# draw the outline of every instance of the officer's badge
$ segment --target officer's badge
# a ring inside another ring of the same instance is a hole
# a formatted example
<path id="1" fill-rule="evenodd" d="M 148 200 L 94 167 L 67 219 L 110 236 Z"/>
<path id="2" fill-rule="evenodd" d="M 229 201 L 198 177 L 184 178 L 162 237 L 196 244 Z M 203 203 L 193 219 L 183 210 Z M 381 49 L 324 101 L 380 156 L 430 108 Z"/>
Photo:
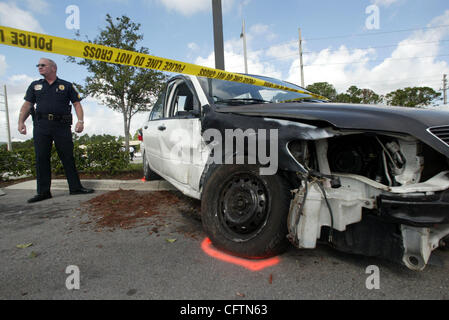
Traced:
<path id="1" fill-rule="evenodd" d="M 37 91 L 42 90 L 43 86 L 42 84 L 38 84 L 34 86 L 34 90 Z"/>
<path id="2" fill-rule="evenodd" d="M 63 91 L 65 88 L 65 86 L 63 85 L 59 85 L 59 90 Z"/>

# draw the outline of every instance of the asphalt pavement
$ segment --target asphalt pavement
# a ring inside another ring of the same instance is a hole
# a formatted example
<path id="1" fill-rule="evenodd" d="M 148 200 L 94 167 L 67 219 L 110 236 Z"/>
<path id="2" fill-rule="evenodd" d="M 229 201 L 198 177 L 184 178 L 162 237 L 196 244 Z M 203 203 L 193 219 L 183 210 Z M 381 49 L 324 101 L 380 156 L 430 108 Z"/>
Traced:
<path id="1" fill-rule="evenodd" d="M 255 300 L 362 299 L 449 299 L 449 251 L 435 250 L 427 268 L 421 272 L 414 272 L 402 266 L 379 259 L 340 253 L 324 245 L 312 250 L 300 250 L 292 247 L 270 265 L 252 270 L 242 261 L 225 260 L 206 241 L 198 215 L 185 213 L 175 208 L 167 208 L 164 225 L 157 230 L 149 223 L 130 229 L 99 230 L 89 219 L 83 205 L 88 200 L 118 188 L 138 191 L 148 197 L 159 190 L 169 190 L 173 189 L 167 182 L 117 181 L 83 181 L 84 186 L 96 188 L 95 194 L 70 196 L 63 181 L 53 181 L 52 188 L 53 199 L 29 205 L 26 201 L 36 193 L 32 181 L 2 189 L 6 194 L 0 197 L 0 299 L 140 299 L 183 300 L 224 299 L 239 302 Z M 372 265 L 378 269 L 377 287 L 373 288 L 371 275 Z M 76 282 L 77 271 L 79 275 L 79 289 L 73 286 Z"/>

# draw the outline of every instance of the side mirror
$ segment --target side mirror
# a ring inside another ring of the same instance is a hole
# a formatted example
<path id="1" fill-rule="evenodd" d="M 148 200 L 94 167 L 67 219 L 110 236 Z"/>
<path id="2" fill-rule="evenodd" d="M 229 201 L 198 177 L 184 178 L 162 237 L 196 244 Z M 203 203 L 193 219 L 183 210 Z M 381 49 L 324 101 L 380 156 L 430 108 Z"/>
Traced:
<path id="1" fill-rule="evenodd" d="M 188 112 L 195 117 L 200 117 L 201 114 L 199 110 L 192 110 Z"/>
<path id="2" fill-rule="evenodd" d="M 188 111 L 178 111 L 175 116 L 177 117 L 184 118 L 199 118 L 200 116 L 200 112 L 197 110 L 190 110 Z"/>

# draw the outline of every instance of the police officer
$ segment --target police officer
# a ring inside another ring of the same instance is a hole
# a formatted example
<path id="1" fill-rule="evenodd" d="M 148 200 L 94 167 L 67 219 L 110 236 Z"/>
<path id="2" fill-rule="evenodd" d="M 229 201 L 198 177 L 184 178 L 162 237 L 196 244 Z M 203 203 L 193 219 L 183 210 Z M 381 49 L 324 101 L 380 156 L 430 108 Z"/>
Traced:
<path id="1" fill-rule="evenodd" d="M 36 159 L 37 189 L 37 195 L 27 201 L 30 203 L 52 198 L 50 191 L 51 179 L 51 149 L 54 142 L 59 157 L 63 164 L 71 195 L 78 194 L 87 194 L 95 191 L 91 189 L 87 189 L 82 186 L 74 163 L 72 134 L 71 130 L 72 118 L 70 102 L 73 104 L 78 120 L 75 126 L 75 132 L 80 133 L 84 130 L 83 111 L 80 101 L 80 97 L 71 83 L 60 79 L 56 76 L 57 66 L 55 62 L 49 59 L 41 58 L 37 66 L 40 74 L 45 78 L 31 83 L 25 95 L 25 101 L 20 111 L 18 129 L 21 134 L 26 134 L 26 127 L 25 122 L 31 113 L 33 117 L 33 134 Z M 34 104 L 36 104 L 36 110 L 34 113 Z"/>

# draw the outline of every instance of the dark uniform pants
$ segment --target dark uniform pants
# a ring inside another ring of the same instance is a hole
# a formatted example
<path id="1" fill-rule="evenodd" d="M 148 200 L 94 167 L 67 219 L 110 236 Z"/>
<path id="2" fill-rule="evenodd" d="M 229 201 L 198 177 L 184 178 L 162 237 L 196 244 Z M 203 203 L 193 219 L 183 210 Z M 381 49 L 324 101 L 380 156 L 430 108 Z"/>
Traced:
<path id="1" fill-rule="evenodd" d="M 37 189 L 37 194 L 45 194 L 50 192 L 51 180 L 51 154 L 53 140 L 57 151 L 64 168 L 70 191 L 78 190 L 82 188 L 76 168 L 73 153 L 73 145 L 71 129 L 69 125 L 54 121 L 40 119 L 34 122 L 33 134 L 36 159 Z"/>

